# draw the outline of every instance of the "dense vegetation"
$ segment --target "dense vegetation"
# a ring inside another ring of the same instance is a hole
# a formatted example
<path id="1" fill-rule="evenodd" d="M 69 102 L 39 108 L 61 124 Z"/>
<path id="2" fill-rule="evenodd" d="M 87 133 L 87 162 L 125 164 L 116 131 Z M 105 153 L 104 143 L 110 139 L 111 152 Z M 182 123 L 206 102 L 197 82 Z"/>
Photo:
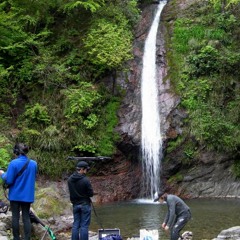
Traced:
<path id="1" fill-rule="evenodd" d="M 67 0 L 43 0 L 39 1 L 21 0 L 0 0 L 0 96 L 1 100 L 0 107 L 0 166 L 4 168 L 11 158 L 13 144 L 17 141 L 24 142 L 32 146 L 31 157 L 38 160 L 40 171 L 50 176 L 59 176 L 73 165 L 66 161 L 67 155 L 100 155 L 111 156 L 115 151 L 115 143 L 119 136 L 113 131 L 117 123 L 117 118 L 116 114 L 121 97 L 121 91 L 115 91 L 114 81 L 117 71 L 123 70 L 123 64 L 132 57 L 132 51 L 133 29 L 139 17 L 139 11 L 136 0 L 89 0 L 85 1 Z M 102 79 L 109 75 L 113 76 L 113 87 L 107 87 Z"/>
<path id="2" fill-rule="evenodd" d="M 187 110 L 188 116 L 186 120 L 187 128 L 185 132 L 185 136 L 192 140 L 187 144 L 185 142 L 185 153 L 187 158 L 192 159 L 197 152 L 199 144 L 206 149 L 232 154 L 233 158 L 239 156 L 240 140 L 240 78 L 240 1 L 230 1 L 213 0 L 209 1 L 198 1 L 178 16 L 173 25 L 173 37 L 168 46 L 173 51 L 169 51 L 169 60 L 171 68 L 170 75 L 176 91 L 181 97 L 181 107 Z M 181 141 L 178 139 L 175 145 L 185 141 L 183 137 Z M 236 160 L 236 166 L 240 163 Z"/>
<path id="3" fill-rule="evenodd" d="M 33 147 L 30 156 L 38 160 L 40 173 L 57 178 L 74 166 L 65 160 L 68 155 L 102 155 L 111 156 L 115 151 L 115 144 L 119 137 L 113 130 L 118 121 L 116 113 L 124 93 L 114 85 L 117 72 L 125 70 L 126 63 L 132 56 L 133 29 L 139 18 L 139 4 L 150 4 L 151 0 L 140 1 L 134 0 L 47 0 L 36 1 L 24 0 L 0 0 L 0 163 L 0 167 L 5 167 L 12 156 L 12 145 L 17 141 L 22 141 Z M 196 154 L 197 144 L 216 151 L 223 151 L 235 155 L 239 152 L 240 140 L 240 83 L 239 79 L 240 67 L 240 9 L 239 0 L 212 0 L 208 1 L 197 1 L 181 14 L 178 10 L 171 23 L 174 27 L 167 45 L 168 53 L 169 74 L 175 90 L 182 99 L 181 105 L 187 112 L 185 136 L 171 143 L 169 149 L 185 142 L 186 138 L 194 140 L 184 145 L 186 157 L 190 159 Z M 112 84 L 104 83 L 106 77 L 112 76 Z M 240 175 L 240 163 L 236 162 L 236 173 Z M 175 6 L 177 1 L 171 0 L 168 4 Z"/>

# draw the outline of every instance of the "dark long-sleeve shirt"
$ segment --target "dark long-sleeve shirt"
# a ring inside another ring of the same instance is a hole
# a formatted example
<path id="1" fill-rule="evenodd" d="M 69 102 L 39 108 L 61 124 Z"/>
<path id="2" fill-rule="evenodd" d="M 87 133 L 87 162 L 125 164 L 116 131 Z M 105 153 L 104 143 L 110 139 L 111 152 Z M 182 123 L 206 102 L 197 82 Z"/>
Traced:
<path id="1" fill-rule="evenodd" d="M 182 199 L 177 196 L 169 194 L 167 196 L 166 203 L 167 201 L 168 211 L 164 221 L 168 227 L 171 227 L 175 218 L 181 216 L 181 214 L 182 214 L 190 210 L 190 209 L 187 205 Z"/>
<path id="2" fill-rule="evenodd" d="M 70 200 L 72 204 L 90 204 L 91 200 L 90 197 L 94 196 L 93 195 L 93 190 L 91 184 L 89 180 L 86 176 L 85 174 L 80 174 L 76 172 L 69 177 L 68 181 L 68 185 L 70 196 Z"/>

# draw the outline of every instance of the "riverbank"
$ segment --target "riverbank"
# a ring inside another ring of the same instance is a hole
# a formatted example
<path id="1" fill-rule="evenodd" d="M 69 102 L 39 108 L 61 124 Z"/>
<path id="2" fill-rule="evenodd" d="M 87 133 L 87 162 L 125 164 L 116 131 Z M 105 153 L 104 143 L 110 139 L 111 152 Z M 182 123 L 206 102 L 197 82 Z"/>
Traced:
<path id="1" fill-rule="evenodd" d="M 152 199 L 144 200 L 138 199 L 126 201 L 120 201 L 105 203 L 96 203 L 93 197 L 93 205 L 97 215 L 92 210 L 92 218 L 90 228 L 92 240 L 96 240 L 98 229 L 119 228 L 124 239 L 131 238 L 139 235 L 139 229 L 158 229 L 161 240 L 168 239 L 164 232 L 159 228 L 162 222 L 167 210 L 166 206 L 157 203 L 153 203 Z M 208 239 L 208 240 L 216 238 L 223 229 L 228 229 L 239 225 L 240 219 L 239 215 L 240 203 L 240 198 L 226 198 L 222 199 L 212 198 L 210 199 L 187 199 L 185 200 L 190 207 L 192 212 L 192 219 L 187 225 L 184 230 L 192 231 L 194 236 L 194 240 Z M 39 216 L 57 235 L 57 240 L 63 240 L 70 239 L 70 234 L 73 220 L 72 213 L 72 207 L 70 203 L 66 181 L 51 181 L 44 179 L 38 179 L 36 190 L 36 201 L 32 206 L 34 210 Z M 1 215 L 1 229 L 7 229 L 8 234 L 11 227 L 11 211 L 7 216 Z M 35 226 L 35 232 L 42 236 L 45 230 L 40 226 Z M 0 230 L 1 235 L 3 230 Z M 3 216 L 5 220 L 2 220 Z"/>
<path id="2" fill-rule="evenodd" d="M 92 219 L 90 227 L 91 232 L 98 232 L 98 229 L 103 228 L 119 228 L 124 239 L 139 235 L 139 229 L 159 229 L 159 232 L 161 240 L 166 239 L 165 233 L 163 233 L 160 227 L 166 212 L 166 206 L 158 204 L 153 204 L 151 199 L 143 201 L 140 199 L 102 203 L 97 203 L 93 197 L 93 203 L 97 216 L 96 216 L 92 210 Z M 200 199 L 186 199 L 187 203 L 190 207 L 192 212 L 192 219 L 186 227 L 185 229 L 193 232 L 194 236 L 194 240 L 207 239 L 215 239 L 223 229 L 228 229 L 234 226 L 238 226 L 240 221 L 239 213 L 240 205 L 240 198 L 202 198 Z M 51 224 L 56 230 L 58 232 L 66 233 L 70 231 L 72 222 L 72 211 L 67 188 L 66 181 L 59 181 L 55 182 L 51 181 L 41 180 L 38 184 L 38 188 L 37 192 L 41 190 L 45 193 L 43 200 L 36 200 L 33 206 L 37 209 L 41 208 L 42 210 L 47 209 L 47 213 L 51 213 L 48 221 L 52 220 Z M 51 198 L 57 198 L 59 208 L 62 212 L 58 215 L 52 212 L 53 208 L 49 202 L 44 200 L 47 195 Z M 43 191 L 45 188 L 48 191 Z"/>
<path id="3" fill-rule="evenodd" d="M 240 239 L 240 226 L 231 227 L 220 231 L 215 233 L 213 237 L 209 237 L 209 229 L 203 227 L 203 223 L 199 220 L 198 229 L 202 234 L 201 236 L 197 231 L 193 230 L 193 240 L 222 240 L 226 239 L 231 240 L 236 240 Z M 72 216 L 60 216 L 55 218 L 45 219 L 41 219 L 53 232 L 56 236 L 58 240 L 66 240 L 71 238 L 71 232 L 72 220 L 73 220 Z M 10 240 L 11 222 L 11 211 L 8 211 L 7 214 L 0 214 L 0 240 Z M 38 238 L 36 239 L 41 239 L 46 233 L 46 229 L 39 224 L 33 223 L 33 234 Z M 139 233 L 140 229 L 135 230 L 136 235 L 134 236 L 130 234 L 126 237 L 126 231 L 124 231 L 124 228 L 120 228 L 120 233 L 123 239 L 124 240 L 140 240 L 138 236 L 140 235 Z M 98 230 L 94 231 L 89 231 L 89 240 L 98 240 Z M 159 238 L 162 240 L 168 240 L 168 237 L 159 230 Z M 185 227 L 187 229 L 193 229 L 191 223 Z M 125 221 L 129 228 L 135 228 L 134 224 L 130 225 Z M 114 222 L 115 226 L 120 223 L 117 219 Z M 227 221 L 229 220 L 229 216 L 225 216 Z M 213 226 L 209 225 L 209 228 L 215 227 L 213 222 Z M 129 214 L 133 212 L 127 213 L 127 218 L 129 218 Z M 111 217 L 111 213 L 107 214 Z M 139 218 L 138 220 L 140 221 L 143 219 Z M 221 217 L 221 215 L 217 217 Z M 228 207 L 228 205 L 225 206 Z"/>

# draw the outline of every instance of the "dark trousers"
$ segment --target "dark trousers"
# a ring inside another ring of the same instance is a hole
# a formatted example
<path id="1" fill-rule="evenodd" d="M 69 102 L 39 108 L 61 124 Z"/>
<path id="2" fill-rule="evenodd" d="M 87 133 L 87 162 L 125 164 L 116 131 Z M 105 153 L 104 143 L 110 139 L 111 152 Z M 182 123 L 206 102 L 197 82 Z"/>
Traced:
<path id="1" fill-rule="evenodd" d="M 74 220 L 72 230 L 72 235 L 71 240 L 89 240 L 88 231 L 91 219 L 91 205 L 86 204 L 82 205 L 80 204 L 78 205 L 73 205 L 73 214 Z"/>
<path id="2" fill-rule="evenodd" d="M 10 203 L 12 214 L 12 224 L 13 236 L 13 240 L 20 240 L 20 227 L 19 223 L 20 217 L 20 211 L 22 211 L 22 218 L 24 230 L 24 240 L 30 240 L 31 234 L 31 230 L 30 211 L 30 203 L 15 201 L 10 201 Z"/>
<path id="3" fill-rule="evenodd" d="M 176 217 L 175 222 L 172 228 L 171 229 L 171 240 L 178 240 L 178 239 L 180 236 L 180 232 L 186 224 L 191 218 L 191 213 L 192 212 L 188 211 L 181 214 L 181 215 Z"/>

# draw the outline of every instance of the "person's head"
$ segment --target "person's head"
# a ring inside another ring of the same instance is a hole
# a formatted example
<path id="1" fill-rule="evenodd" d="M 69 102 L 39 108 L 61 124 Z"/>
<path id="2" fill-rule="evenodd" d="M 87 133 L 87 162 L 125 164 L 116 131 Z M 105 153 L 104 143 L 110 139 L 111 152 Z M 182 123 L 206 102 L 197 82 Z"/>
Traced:
<path id="1" fill-rule="evenodd" d="M 154 200 L 154 202 L 160 201 L 158 202 L 163 203 L 166 199 L 167 193 L 163 191 L 159 193 L 158 193 L 156 198 Z"/>
<path id="2" fill-rule="evenodd" d="M 87 173 L 87 172 L 90 168 L 87 162 L 83 161 L 81 161 L 77 163 L 76 170 L 80 173 Z"/>
<path id="3" fill-rule="evenodd" d="M 29 151 L 29 147 L 26 145 L 22 143 L 16 143 L 13 149 L 13 153 L 18 156 L 21 155 L 27 155 L 28 151 Z"/>

